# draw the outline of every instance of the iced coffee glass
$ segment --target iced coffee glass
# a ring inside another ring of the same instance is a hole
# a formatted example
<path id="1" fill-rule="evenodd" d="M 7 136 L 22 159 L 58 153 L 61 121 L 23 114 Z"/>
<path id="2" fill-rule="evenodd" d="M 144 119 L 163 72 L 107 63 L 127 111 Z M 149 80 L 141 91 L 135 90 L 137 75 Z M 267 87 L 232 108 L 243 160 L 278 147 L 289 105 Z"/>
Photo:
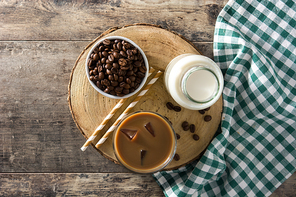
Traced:
<path id="1" fill-rule="evenodd" d="M 176 149 L 177 144 L 175 132 L 172 126 L 165 117 L 155 112 L 145 111 L 139 111 L 129 115 L 121 121 L 114 132 L 113 141 L 114 152 L 119 162 L 127 168 L 135 172 L 142 173 L 151 173 L 159 171 L 166 167 L 173 159 Z"/>

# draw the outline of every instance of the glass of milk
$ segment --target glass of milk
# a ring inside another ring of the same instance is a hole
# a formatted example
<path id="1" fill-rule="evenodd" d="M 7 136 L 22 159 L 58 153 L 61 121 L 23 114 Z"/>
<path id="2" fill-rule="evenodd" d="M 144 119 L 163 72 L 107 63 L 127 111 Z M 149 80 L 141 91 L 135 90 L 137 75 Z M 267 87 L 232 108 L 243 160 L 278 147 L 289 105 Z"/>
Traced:
<path id="1" fill-rule="evenodd" d="M 214 61 L 207 57 L 202 55 L 190 54 L 184 54 L 178 56 L 171 61 L 168 65 L 165 71 L 164 76 L 165 85 L 167 90 L 175 101 L 180 105 L 185 108 L 193 110 L 201 110 L 209 107 L 215 103 L 218 100 L 222 93 L 224 82 L 222 73 L 220 69 Z"/>

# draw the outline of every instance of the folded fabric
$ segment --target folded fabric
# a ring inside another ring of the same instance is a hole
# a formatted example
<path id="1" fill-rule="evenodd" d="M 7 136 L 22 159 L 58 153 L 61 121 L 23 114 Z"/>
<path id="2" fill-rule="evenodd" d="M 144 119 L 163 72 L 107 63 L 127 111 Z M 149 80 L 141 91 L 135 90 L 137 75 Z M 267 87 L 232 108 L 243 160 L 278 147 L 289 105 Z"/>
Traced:
<path id="1" fill-rule="evenodd" d="M 250 0 L 231 0 L 226 5 L 217 18 L 214 37 L 214 55 L 215 61 L 220 67 L 224 75 L 225 85 L 223 93 L 223 111 L 221 123 L 221 132 L 211 142 L 201 159 L 177 170 L 157 172 L 153 176 L 164 192 L 165 196 L 268 196 L 288 178 L 295 172 L 296 166 L 296 64 L 296 3 L 292 0 L 281 1 L 277 0 L 264 0 L 260 1 Z"/>

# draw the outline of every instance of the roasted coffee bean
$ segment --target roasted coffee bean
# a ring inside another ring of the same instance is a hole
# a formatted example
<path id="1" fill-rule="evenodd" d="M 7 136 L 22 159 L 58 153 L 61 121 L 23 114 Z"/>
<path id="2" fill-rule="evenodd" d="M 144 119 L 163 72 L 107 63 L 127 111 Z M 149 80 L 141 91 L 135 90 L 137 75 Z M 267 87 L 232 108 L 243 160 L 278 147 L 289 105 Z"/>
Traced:
<path id="1" fill-rule="evenodd" d="M 98 87 L 98 88 L 103 89 L 103 87 L 99 81 L 97 81 L 96 84 Z"/>
<path id="2" fill-rule="evenodd" d="M 98 68 L 98 72 L 102 72 L 103 70 L 103 66 L 101 65 L 96 68 Z"/>
<path id="3" fill-rule="evenodd" d="M 118 59 L 120 56 L 120 54 L 116 51 L 114 51 L 113 54 L 114 58 Z"/>
<path id="4" fill-rule="evenodd" d="M 146 75 L 142 72 L 138 72 L 137 75 L 139 78 L 144 78 L 145 76 Z"/>
<path id="5" fill-rule="evenodd" d="M 99 72 L 98 77 L 99 80 L 103 80 L 104 78 L 104 73 L 103 72 Z"/>
<path id="6" fill-rule="evenodd" d="M 107 51 L 103 51 L 102 54 L 106 59 L 108 56 L 108 52 Z"/>
<path id="7" fill-rule="evenodd" d="M 109 86 L 110 85 L 110 81 L 107 79 L 105 79 L 104 78 L 103 83 L 105 86 Z"/>
<path id="8" fill-rule="evenodd" d="M 123 89 L 122 93 L 125 94 L 125 95 L 130 93 L 129 89 Z"/>
<path id="9" fill-rule="evenodd" d="M 122 43 L 120 42 L 118 42 L 117 45 L 116 45 L 118 50 L 121 50 L 122 48 Z"/>
<path id="10" fill-rule="evenodd" d="M 132 56 L 133 54 L 132 50 L 127 50 L 126 52 L 128 56 Z"/>
<path id="11" fill-rule="evenodd" d="M 105 93 L 109 93 L 111 90 L 107 87 L 104 91 Z"/>
<path id="12" fill-rule="evenodd" d="M 112 66 L 111 71 L 113 74 L 117 74 L 118 73 L 118 69 L 113 67 Z"/>
<path id="13" fill-rule="evenodd" d="M 133 83 L 135 81 L 136 77 L 134 76 L 130 76 L 129 78 Z"/>
<path id="14" fill-rule="evenodd" d="M 100 45 L 98 49 L 98 51 L 102 52 L 104 50 L 104 46 Z"/>
<path id="15" fill-rule="evenodd" d="M 110 75 L 113 74 L 110 69 L 106 69 L 106 74 Z"/>
<path id="16" fill-rule="evenodd" d="M 131 84 L 131 82 L 132 82 L 130 78 L 126 78 L 126 83 Z"/>
<path id="17" fill-rule="evenodd" d="M 206 115 L 204 118 L 204 121 L 208 122 L 211 121 L 212 117 L 210 115 Z"/>
<path id="18" fill-rule="evenodd" d="M 113 53 L 112 55 L 111 53 L 108 57 L 108 60 L 113 63 L 114 59 Z"/>
<path id="19" fill-rule="evenodd" d="M 141 66 L 141 62 L 139 61 L 135 61 L 134 63 L 135 67 L 140 67 Z"/>
<path id="20" fill-rule="evenodd" d="M 142 80 L 141 79 L 137 77 L 135 81 L 137 83 L 141 83 Z"/>
<path id="21" fill-rule="evenodd" d="M 167 102 L 166 105 L 169 110 L 173 110 L 174 106 L 171 102 Z"/>
<path id="22" fill-rule="evenodd" d="M 199 110 L 200 115 L 201 114 L 204 114 L 205 112 L 205 110 Z"/>
<path id="23" fill-rule="evenodd" d="M 132 87 L 129 91 L 130 91 L 130 93 L 134 92 L 135 90 L 136 89 Z"/>
<path id="24" fill-rule="evenodd" d="M 117 81 L 118 81 L 118 75 L 116 74 L 114 74 L 114 80 Z"/>
<path id="25" fill-rule="evenodd" d="M 134 55 L 135 53 L 135 56 L 138 52 L 138 49 L 136 48 L 135 47 L 132 51 Z"/>
<path id="26" fill-rule="evenodd" d="M 95 81 L 98 81 L 99 79 L 99 75 L 95 75 L 94 78 Z"/>
<path id="27" fill-rule="evenodd" d="M 120 51 L 120 55 L 124 56 L 122 57 L 127 57 L 127 55 L 125 51 Z"/>
<path id="28" fill-rule="evenodd" d="M 104 39 L 106 40 L 103 40 L 103 44 L 106 45 L 110 45 L 111 43 L 112 42 L 108 39 Z"/>
<path id="29" fill-rule="evenodd" d="M 104 64 L 106 63 L 106 58 L 104 57 L 101 58 L 101 63 Z"/>
<path id="30" fill-rule="evenodd" d="M 123 88 L 124 87 L 126 83 L 124 82 L 122 82 L 118 85 Z"/>
<path id="31" fill-rule="evenodd" d="M 114 89 L 116 93 L 121 93 L 123 89 L 122 87 L 117 87 Z"/>
<path id="32" fill-rule="evenodd" d="M 177 132 L 176 134 L 177 140 L 180 139 L 180 136 Z"/>
<path id="33" fill-rule="evenodd" d="M 111 69 L 112 67 L 112 65 L 110 64 L 106 64 L 105 67 L 107 69 Z"/>
<path id="34" fill-rule="evenodd" d="M 95 61 L 99 60 L 99 55 L 96 53 L 94 54 L 92 59 Z"/>
<path id="35" fill-rule="evenodd" d="M 185 131 L 188 131 L 190 128 L 189 124 L 187 124 L 187 125 L 183 127 L 184 132 Z"/>
<path id="36" fill-rule="evenodd" d="M 141 66 L 140 68 L 139 66 L 139 71 L 143 73 L 145 73 L 147 69 L 146 68 L 145 66 Z"/>
<path id="37" fill-rule="evenodd" d="M 181 126 L 182 126 L 182 128 L 188 127 L 189 125 L 190 124 L 186 121 L 184 121 Z"/>
<path id="38" fill-rule="evenodd" d="M 180 156 L 176 153 L 174 156 L 174 160 L 176 161 L 180 160 Z"/>
<path id="39" fill-rule="evenodd" d="M 127 83 L 124 84 L 126 85 L 122 86 L 126 89 L 130 89 L 131 88 L 129 84 Z"/>
<path id="40" fill-rule="evenodd" d="M 115 68 L 119 69 L 120 67 L 118 63 L 113 63 L 112 67 L 113 65 L 113 68 Z"/>
<path id="41" fill-rule="evenodd" d="M 115 87 L 118 86 L 118 81 L 112 81 L 110 82 L 111 86 Z"/>
<path id="42" fill-rule="evenodd" d="M 203 110 L 207 111 L 210 110 L 210 107 L 209 107 Z"/>
<path id="43" fill-rule="evenodd" d="M 179 106 L 174 106 L 173 109 L 174 111 L 179 112 L 181 111 L 181 107 Z"/>
<path id="44" fill-rule="evenodd" d="M 129 70 L 127 73 L 127 76 L 132 76 L 134 74 L 133 70 Z"/>
<path id="45" fill-rule="evenodd" d="M 195 141 L 199 140 L 199 136 L 197 134 L 193 134 L 193 136 L 192 136 Z"/>
<path id="46" fill-rule="evenodd" d="M 194 124 L 190 124 L 189 129 L 190 127 L 190 132 L 193 133 L 195 132 L 195 125 Z"/>
<path id="47" fill-rule="evenodd" d="M 111 89 L 109 90 L 114 90 L 114 87 L 112 86 L 107 86 L 107 88 Z M 111 82 L 110 81 L 110 83 L 111 83 Z"/>
<path id="48" fill-rule="evenodd" d="M 114 80 L 114 76 L 112 75 L 108 75 L 108 80 L 113 81 Z"/>
<path id="49" fill-rule="evenodd" d="M 119 76 L 118 81 L 118 82 L 122 82 L 123 81 L 123 77 L 121 76 Z"/>
<path id="50" fill-rule="evenodd" d="M 125 71 L 129 70 L 129 67 L 127 67 L 121 66 L 120 69 Z"/>

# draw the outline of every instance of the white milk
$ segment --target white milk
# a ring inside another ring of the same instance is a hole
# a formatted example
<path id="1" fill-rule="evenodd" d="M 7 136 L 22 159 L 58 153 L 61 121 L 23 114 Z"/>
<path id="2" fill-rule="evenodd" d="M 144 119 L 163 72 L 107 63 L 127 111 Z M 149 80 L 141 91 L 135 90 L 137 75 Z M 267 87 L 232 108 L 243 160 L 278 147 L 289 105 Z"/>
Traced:
<path id="1" fill-rule="evenodd" d="M 199 110 L 204 109 L 214 104 L 218 99 L 221 95 L 223 87 L 223 77 L 220 68 L 210 59 L 206 57 L 201 55 L 187 54 L 183 54 L 173 59 L 169 64 L 166 69 L 164 76 L 165 84 L 168 91 L 172 97 L 177 103 L 185 108 L 195 110 Z"/>
<path id="2" fill-rule="evenodd" d="M 217 93 L 218 87 L 218 81 L 216 77 L 211 71 L 204 69 L 200 69 L 194 71 L 189 74 L 188 75 L 187 79 L 184 80 L 184 88 L 183 92 L 186 94 L 187 93 L 190 98 L 195 101 L 200 102 L 205 102 L 211 99 Z"/>

